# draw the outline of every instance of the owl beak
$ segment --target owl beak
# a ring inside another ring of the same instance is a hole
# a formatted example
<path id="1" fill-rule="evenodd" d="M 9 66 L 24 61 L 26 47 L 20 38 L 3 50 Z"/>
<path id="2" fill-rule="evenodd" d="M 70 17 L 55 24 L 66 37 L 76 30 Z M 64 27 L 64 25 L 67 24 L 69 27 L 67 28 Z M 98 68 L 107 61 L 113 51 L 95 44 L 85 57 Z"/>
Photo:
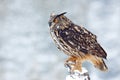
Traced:
<path id="1" fill-rule="evenodd" d="M 54 26 L 55 28 L 55 23 L 50 22 L 48 23 L 51 30 L 53 30 Z"/>
<path id="2" fill-rule="evenodd" d="M 52 22 L 47 23 L 49 24 L 50 27 L 52 24 Z"/>

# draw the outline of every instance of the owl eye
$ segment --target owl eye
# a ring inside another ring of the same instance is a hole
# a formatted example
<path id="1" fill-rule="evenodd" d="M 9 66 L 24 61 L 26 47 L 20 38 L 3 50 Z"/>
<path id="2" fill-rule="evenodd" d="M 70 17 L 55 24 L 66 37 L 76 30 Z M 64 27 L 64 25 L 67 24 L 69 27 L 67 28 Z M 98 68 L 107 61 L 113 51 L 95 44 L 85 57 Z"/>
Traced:
<path id="1" fill-rule="evenodd" d="M 53 22 L 56 23 L 59 21 L 56 19 L 55 18 Z"/>

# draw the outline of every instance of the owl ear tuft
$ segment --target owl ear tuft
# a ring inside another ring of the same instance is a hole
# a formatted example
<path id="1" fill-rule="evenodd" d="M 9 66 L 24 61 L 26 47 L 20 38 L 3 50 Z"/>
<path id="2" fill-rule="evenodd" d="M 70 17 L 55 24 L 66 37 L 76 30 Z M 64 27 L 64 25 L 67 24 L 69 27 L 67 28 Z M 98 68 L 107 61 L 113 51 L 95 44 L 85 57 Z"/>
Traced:
<path id="1" fill-rule="evenodd" d="M 64 12 L 56 16 L 57 17 L 61 16 L 67 13 L 68 12 Z"/>

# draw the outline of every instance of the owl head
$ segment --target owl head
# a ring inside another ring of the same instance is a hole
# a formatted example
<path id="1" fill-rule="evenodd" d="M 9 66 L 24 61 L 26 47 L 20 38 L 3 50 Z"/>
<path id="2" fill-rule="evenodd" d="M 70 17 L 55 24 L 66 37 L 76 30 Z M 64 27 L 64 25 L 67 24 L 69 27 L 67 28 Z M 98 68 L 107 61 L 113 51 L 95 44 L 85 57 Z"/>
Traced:
<path id="1" fill-rule="evenodd" d="M 65 16 L 63 15 L 67 13 L 66 12 L 63 13 L 55 15 L 53 12 L 50 17 L 49 24 L 50 30 L 54 31 L 54 30 L 58 29 L 62 29 L 62 30 L 69 27 L 69 25 L 73 22 L 71 21 Z"/>
<path id="2" fill-rule="evenodd" d="M 53 13 L 50 15 L 49 26 L 52 26 L 54 24 L 60 23 L 60 21 L 61 21 L 64 14 L 66 14 L 66 12 L 62 13 L 57 15 Z"/>

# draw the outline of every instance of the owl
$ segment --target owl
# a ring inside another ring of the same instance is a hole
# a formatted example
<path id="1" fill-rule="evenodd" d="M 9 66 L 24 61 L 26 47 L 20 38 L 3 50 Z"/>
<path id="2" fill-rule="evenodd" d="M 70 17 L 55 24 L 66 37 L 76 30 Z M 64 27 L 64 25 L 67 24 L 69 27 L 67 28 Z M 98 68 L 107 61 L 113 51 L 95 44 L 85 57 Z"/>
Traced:
<path id="1" fill-rule="evenodd" d="M 75 66 L 71 69 L 72 71 L 77 70 L 82 71 L 82 64 L 84 61 L 88 61 L 92 63 L 95 67 L 102 71 L 104 71 L 108 70 L 108 69 L 103 59 L 106 59 L 107 54 L 106 53 L 99 43 L 98 44 L 97 39 L 96 35 L 95 35 L 89 31 L 85 28 L 75 24 L 69 19 L 65 16 L 66 12 L 59 14 L 52 14 L 50 15 L 50 19 L 48 23 L 49 23 L 50 33 L 52 38 L 57 46 L 57 48 L 61 50 L 62 51 L 67 55 L 68 55 L 68 59 L 65 61 L 65 65 L 69 65 L 69 62 L 72 62 L 72 66 Z"/>

